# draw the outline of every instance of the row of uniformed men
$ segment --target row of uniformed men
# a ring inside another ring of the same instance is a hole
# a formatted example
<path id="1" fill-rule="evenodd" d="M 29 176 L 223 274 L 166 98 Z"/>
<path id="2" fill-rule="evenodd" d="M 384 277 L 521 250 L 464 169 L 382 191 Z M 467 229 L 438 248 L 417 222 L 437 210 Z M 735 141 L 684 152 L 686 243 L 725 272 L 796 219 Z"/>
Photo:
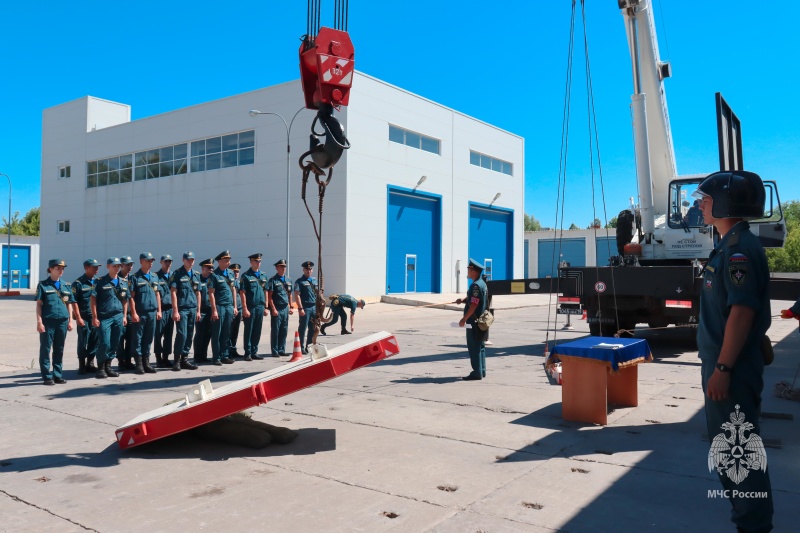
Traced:
<path id="1" fill-rule="evenodd" d="M 193 270 L 195 258 L 192 252 L 183 253 L 183 265 L 171 273 L 172 259 L 168 254 L 161 257 L 161 269 L 153 274 L 154 256 L 149 252 L 140 254 L 140 270 L 130 275 L 134 261 L 129 257 L 107 259 L 107 275 L 95 278 L 100 265 L 94 258 L 84 261 L 85 274 L 70 285 L 60 279 L 66 264 L 60 259 L 49 260 L 48 278 L 39 283 L 37 290 L 37 328 L 40 333 L 40 368 L 45 384 L 63 383 L 62 364 L 66 332 L 72 329 L 72 317 L 77 321 L 79 373 L 95 372 L 96 378 L 117 377 L 118 373 L 111 368 L 111 361 L 118 355 L 120 370 L 134 370 L 139 374 L 156 372 L 149 362 L 151 347 L 155 339 L 156 366 L 176 370 L 198 368 L 187 359 L 194 340 L 194 362 L 208 362 L 208 344 L 212 347 L 211 363 L 218 365 L 233 363 L 233 357 L 242 357 L 247 361 L 263 358 L 258 353 L 263 317 L 269 312 L 271 316 L 271 356 L 285 356 L 289 314 L 293 314 L 291 303 L 294 294 L 300 316 L 299 331 L 304 354 L 313 336 L 313 328 L 307 328 L 316 314 L 317 285 L 313 275 L 314 262 L 303 262 L 303 274 L 294 284 L 286 274 L 286 261 L 275 262 L 276 275 L 269 277 L 261 271 L 262 253 L 249 255 L 250 268 L 239 278 L 240 266 L 231 264 L 230 252 L 224 251 L 216 256 L 217 269 L 210 258 L 201 262 L 201 272 Z M 235 348 L 240 321 L 244 322 L 244 355 L 238 355 Z M 170 364 L 173 328 L 175 329 L 174 362 Z M 50 369 L 50 350 L 52 346 L 54 363 Z"/>

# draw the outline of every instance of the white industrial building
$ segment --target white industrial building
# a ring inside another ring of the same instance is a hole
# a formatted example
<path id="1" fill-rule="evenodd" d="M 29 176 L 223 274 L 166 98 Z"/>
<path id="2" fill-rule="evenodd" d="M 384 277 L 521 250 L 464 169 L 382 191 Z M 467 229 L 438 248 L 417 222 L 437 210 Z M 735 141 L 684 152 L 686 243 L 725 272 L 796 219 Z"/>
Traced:
<path id="1" fill-rule="evenodd" d="M 307 148 L 313 111 L 304 110 L 300 81 L 295 81 L 134 121 L 128 105 L 87 96 L 43 111 L 41 246 L 43 258 L 63 257 L 70 266 L 65 277 L 78 277 L 85 257 L 137 256 L 142 251 L 172 255 L 179 266 L 181 253 L 191 249 L 198 258 L 212 257 L 229 248 L 235 261 L 248 268 L 248 254 L 264 252 L 264 272 L 273 273 L 272 263 L 286 256 L 288 221 L 289 276 L 298 277 L 302 260 L 316 260 L 317 248 L 311 224 L 300 197 L 301 171 L 296 161 Z M 366 296 L 411 292 L 452 292 L 465 287 L 466 261 L 470 256 L 485 262 L 493 279 L 509 279 L 523 275 L 524 140 L 520 137 L 358 72 L 351 91 L 350 105 L 337 114 L 353 146 L 335 167 L 324 205 L 324 270 L 326 291 Z M 287 204 L 287 132 L 280 118 L 270 115 L 248 116 L 251 109 L 283 115 L 288 123 L 300 111 L 291 127 L 290 179 Z M 316 185 L 309 186 L 309 207 L 317 213 Z"/>

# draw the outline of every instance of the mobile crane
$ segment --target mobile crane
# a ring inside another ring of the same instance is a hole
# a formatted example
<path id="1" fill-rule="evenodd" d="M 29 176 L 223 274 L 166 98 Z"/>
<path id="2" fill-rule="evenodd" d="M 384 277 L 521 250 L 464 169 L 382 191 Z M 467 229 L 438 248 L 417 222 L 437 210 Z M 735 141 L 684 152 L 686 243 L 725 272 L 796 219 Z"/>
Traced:
<path id="1" fill-rule="evenodd" d="M 640 322 L 653 327 L 696 324 L 699 311 L 701 260 L 706 259 L 714 246 L 714 230 L 697 217 L 690 206 L 691 195 L 709 172 L 681 177 L 677 173 L 664 85 L 664 80 L 672 75 L 671 64 L 660 60 L 651 0 L 617 0 L 624 20 L 632 64 L 634 94 L 631 99 L 639 203 L 619 213 L 616 234 L 618 255 L 612 257 L 609 266 L 587 267 L 561 266 L 558 277 L 573 280 L 563 284 L 557 314 L 579 314 L 585 310 L 591 334 L 605 336 L 630 333 Z M 765 180 L 767 195 L 764 218 L 750 223 L 765 247 L 782 247 L 786 235 L 776 183 Z M 730 115 L 720 114 L 725 105 L 718 93 L 718 126 L 722 149 L 729 149 L 731 139 L 741 130 L 730 128 Z M 741 168 L 741 151 L 734 158 L 721 157 L 722 170 Z"/>

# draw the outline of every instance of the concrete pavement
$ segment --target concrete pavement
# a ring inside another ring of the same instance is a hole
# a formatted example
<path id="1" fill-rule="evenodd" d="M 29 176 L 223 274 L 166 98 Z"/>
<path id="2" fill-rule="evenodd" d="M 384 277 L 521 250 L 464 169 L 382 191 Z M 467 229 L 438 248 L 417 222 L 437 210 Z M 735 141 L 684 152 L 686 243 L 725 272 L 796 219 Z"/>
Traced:
<path id="1" fill-rule="evenodd" d="M 392 331 L 400 342 L 400 355 L 252 410 L 256 419 L 297 430 L 301 434 L 293 443 L 252 450 L 202 441 L 184 434 L 122 452 L 115 443 L 113 429 L 138 415 L 184 395 L 190 386 L 209 377 L 216 386 L 283 364 L 273 359 L 216 367 L 101 380 L 76 375 L 75 332 L 67 339 L 66 386 L 40 386 L 34 304 L 28 297 L 0 301 L 0 412 L 5 432 L 0 442 L 0 510 L 4 531 L 141 531 L 211 530 L 419 532 L 664 531 L 731 531 L 728 501 L 707 497 L 721 485 L 706 469 L 708 452 L 698 362 L 689 334 L 676 329 L 638 333 L 650 343 L 657 361 L 640 367 L 639 407 L 614 409 L 605 428 L 565 421 L 560 416 L 561 387 L 551 384 L 542 369 L 544 340 L 560 342 L 589 334 L 586 322 L 575 320 L 575 331 L 564 332 L 543 295 L 495 296 L 496 320 L 488 353 L 486 381 L 460 381 L 470 371 L 463 330 L 449 326 L 459 318 L 459 311 L 377 303 L 357 312 L 353 337 L 329 336 L 323 340 L 330 346 L 381 330 Z M 764 412 L 786 414 L 794 419 L 763 418 L 761 436 L 772 444 L 767 450 L 776 506 L 775 531 L 794 531 L 800 500 L 800 404 L 773 397 L 774 382 L 792 379 L 800 361 L 800 341 L 795 320 L 774 319 L 770 335 L 776 345 L 776 360 L 765 375 Z M 423 304 L 452 302 L 458 295 L 417 295 L 412 298 Z M 296 328 L 296 314 L 290 320 L 290 332 Z M 772 302 L 775 315 L 784 303 Z"/>

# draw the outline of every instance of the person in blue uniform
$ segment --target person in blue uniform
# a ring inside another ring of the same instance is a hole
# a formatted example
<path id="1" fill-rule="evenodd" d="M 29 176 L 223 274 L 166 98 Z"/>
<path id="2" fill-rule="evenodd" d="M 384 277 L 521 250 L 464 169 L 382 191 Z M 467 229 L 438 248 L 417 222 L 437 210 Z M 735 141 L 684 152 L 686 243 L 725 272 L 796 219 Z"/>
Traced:
<path id="1" fill-rule="evenodd" d="M 237 345 L 240 328 L 242 321 L 242 301 L 239 292 L 241 288 L 240 283 L 240 275 L 241 265 L 237 263 L 230 263 L 229 268 L 234 274 L 234 294 L 236 302 L 236 306 L 237 312 L 232 319 L 231 324 L 230 337 L 228 353 L 228 358 L 243 358 L 244 356 L 238 352 Z"/>
<path id="2" fill-rule="evenodd" d="M 242 303 L 242 312 L 244 324 L 244 361 L 263 359 L 257 352 L 261 337 L 263 318 L 266 314 L 267 290 L 267 278 L 260 270 L 262 262 L 262 253 L 256 253 L 249 256 L 250 267 L 241 277 L 239 284 L 239 293 Z"/>
<path id="3" fill-rule="evenodd" d="M 230 328 L 232 319 L 238 312 L 234 304 L 234 296 L 236 288 L 234 273 L 228 268 L 231 262 L 230 252 L 226 250 L 214 257 L 218 264 L 217 269 L 213 272 L 208 286 L 208 290 L 212 311 L 212 363 L 216 366 L 233 363 L 233 359 L 229 357 L 228 351 L 230 347 Z"/>
<path id="4" fill-rule="evenodd" d="M 709 469 L 715 468 L 732 506 L 731 519 L 739 531 L 756 533 L 767 532 L 772 529 L 773 501 L 766 456 L 760 466 L 744 465 L 735 450 L 745 446 L 744 437 L 748 439 L 744 454 L 754 459 L 758 451 L 752 436 L 760 434 L 760 416 L 765 354 L 761 344 L 771 323 L 767 258 L 758 238 L 750 231 L 748 220 L 763 218 L 766 193 L 763 183 L 757 174 L 744 171 L 725 171 L 709 175 L 698 187 L 694 195 L 699 198 L 704 222 L 714 225 L 721 238 L 711 253 L 704 269 L 697 334 L 698 355 L 701 360 L 702 378 L 708 434 L 712 442 L 709 454 Z M 731 462 L 748 473 L 744 479 L 730 479 Z M 748 497 L 754 493 L 764 494 L 768 497 Z"/>
<path id="5" fill-rule="evenodd" d="M 76 303 L 74 307 L 78 338 L 77 351 L 79 363 L 79 375 L 97 371 L 94 361 L 96 356 L 98 340 L 98 331 L 92 326 L 91 295 L 99 268 L 100 264 L 96 259 L 90 258 L 84 261 L 84 274 L 72 283 L 72 290 Z"/>
<path id="6" fill-rule="evenodd" d="M 354 319 L 355 313 L 358 308 L 364 308 L 366 302 L 362 299 L 358 300 L 347 294 L 332 296 L 331 309 L 333 316 L 333 320 L 327 323 L 321 327 L 320 332 L 323 335 L 327 335 L 326 328 L 333 327 L 341 318 L 341 335 L 350 334 L 354 327 Z M 346 314 L 346 310 L 350 310 L 350 325 L 351 331 L 348 331 L 346 325 L 347 319 Z"/>
<path id="7" fill-rule="evenodd" d="M 132 339 L 134 332 L 134 327 L 131 314 L 132 307 L 129 300 L 127 319 L 126 324 L 122 329 L 122 334 L 117 352 L 117 361 L 120 372 L 128 370 L 136 370 L 135 366 L 131 361 L 133 354 L 131 350 L 133 344 Z M 119 275 L 119 279 L 123 281 L 131 288 L 131 280 L 130 278 L 133 267 L 133 260 L 131 256 L 121 256 L 120 259 L 122 266 Z M 128 292 L 128 299 L 130 299 L 132 293 Z"/>
<path id="8" fill-rule="evenodd" d="M 131 330 L 131 352 L 134 358 L 136 374 L 154 373 L 157 371 L 148 363 L 155 333 L 156 324 L 162 318 L 161 303 L 161 288 L 157 275 L 151 271 L 155 258 L 151 252 L 140 253 L 140 269 L 129 278 L 131 298 L 130 302 L 132 323 L 127 326 Z"/>
<path id="9" fill-rule="evenodd" d="M 466 339 L 472 370 L 470 374 L 462 379 L 467 380 L 480 380 L 486 376 L 485 351 L 485 332 L 481 331 L 475 323 L 475 319 L 479 317 L 487 307 L 487 286 L 482 277 L 483 265 L 471 258 L 468 265 L 467 273 L 471 283 L 468 289 L 466 298 L 456 300 L 457 304 L 465 303 L 464 314 L 459 323 L 460 328 L 470 323 L 470 328 L 466 330 Z"/>
<path id="10" fill-rule="evenodd" d="M 271 330 L 270 334 L 271 344 L 271 356 L 276 357 L 285 355 L 285 349 L 288 327 L 289 315 L 293 314 L 290 304 L 292 299 L 292 281 L 286 274 L 287 262 L 282 259 L 275 263 L 276 274 L 267 281 L 267 292 L 268 304 L 271 315 Z"/>
<path id="11" fill-rule="evenodd" d="M 44 385 L 65 384 L 62 372 L 63 353 L 67 332 L 73 330 L 72 316 L 74 312 L 73 307 L 75 300 L 69 283 L 60 279 L 67 265 L 62 259 L 51 259 L 48 263 L 48 271 L 49 277 L 39 282 L 36 291 L 36 304 L 37 330 L 40 335 L 40 342 L 39 363 Z M 52 347 L 52 371 L 50 352 Z"/>
<path id="12" fill-rule="evenodd" d="M 198 304 L 200 298 L 199 291 L 199 273 L 193 270 L 195 257 L 192 251 L 183 253 L 183 265 L 172 273 L 170 280 L 171 299 L 173 304 L 172 313 L 172 319 L 175 323 L 176 327 L 174 350 L 174 362 L 171 367 L 174 372 L 183 369 L 196 370 L 197 366 L 189 362 L 188 358 L 192 345 L 195 323 L 201 319 Z"/>
<path id="13" fill-rule="evenodd" d="M 95 377 L 99 379 L 120 376 L 111 367 L 122 333 L 122 329 L 127 320 L 128 292 L 128 285 L 118 277 L 121 269 L 120 258 L 112 257 L 107 260 L 108 273 L 97 280 L 91 295 L 91 303 L 94 327 L 98 329 L 98 350 L 97 354 L 98 368 Z"/>
<path id="14" fill-rule="evenodd" d="M 199 300 L 200 310 L 200 318 L 195 326 L 194 347 L 194 360 L 195 364 L 208 363 L 208 349 L 211 338 L 211 314 L 212 316 L 211 304 L 208 292 L 208 285 L 213 272 L 213 261 L 210 259 L 205 259 L 200 262 L 201 271 L 198 289 L 200 296 Z"/>
<path id="15" fill-rule="evenodd" d="M 161 269 L 156 273 L 158 280 L 161 296 L 161 302 L 162 318 L 156 323 L 155 334 L 155 344 L 154 349 L 156 362 L 156 366 L 160 368 L 170 368 L 169 357 L 172 352 L 173 340 L 174 322 L 172 319 L 172 306 L 171 291 L 169 286 L 170 272 L 173 260 L 170 254 L 161 255 L 160 262 Z"/>
<path id="16" fill-rule="evenodd" d="M 308 346 L 312 341 L 314 333 L 314 321 L 317 315 L 316 305 L 317 299 L 317 283 L 313 275 L 314 262 L 310 261 L 306 261 L 302 264 L 303 274 L 295 281 L 294 288 L 294 292 L 299 314 L 299 325 L 298 330 L 301 343 L 301 349 L 303 354 L 308 354 Z M 306 329 L 309 330 L 306 337 Z"/>

